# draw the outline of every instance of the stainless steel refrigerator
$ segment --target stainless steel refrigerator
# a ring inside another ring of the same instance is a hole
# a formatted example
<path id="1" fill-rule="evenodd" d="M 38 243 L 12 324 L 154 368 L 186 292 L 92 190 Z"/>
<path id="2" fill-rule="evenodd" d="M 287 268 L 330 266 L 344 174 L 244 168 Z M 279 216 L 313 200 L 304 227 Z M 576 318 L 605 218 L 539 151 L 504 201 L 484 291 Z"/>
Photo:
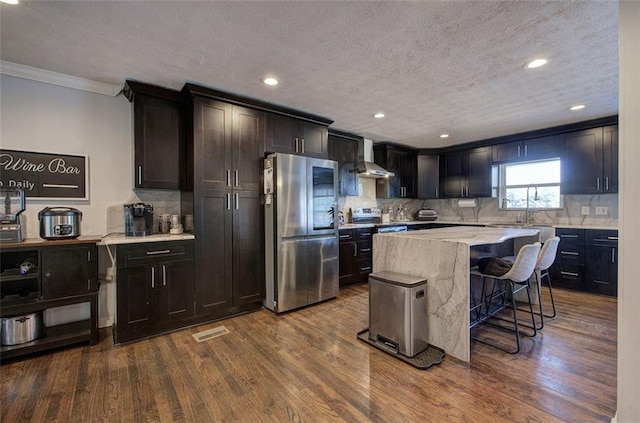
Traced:
<path id="1" fill-rule="evenodd" d="M 338 237 L 337 212 L 337 162 L 328 160 L 276 153 L 268 156 L 265 160 L 264 173 L 266 249 L 265 265 L 266 275 L 266 295 L 264 306 L 275 312 L 284 312 L 338 296 Z"/>

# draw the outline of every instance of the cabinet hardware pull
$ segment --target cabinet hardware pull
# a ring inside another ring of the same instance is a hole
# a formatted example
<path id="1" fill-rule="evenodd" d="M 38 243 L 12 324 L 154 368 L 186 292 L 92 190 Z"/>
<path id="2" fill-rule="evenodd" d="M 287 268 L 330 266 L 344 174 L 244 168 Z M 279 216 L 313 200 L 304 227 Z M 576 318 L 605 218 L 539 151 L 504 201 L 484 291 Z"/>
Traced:
<path id="1" fill-rule="evenodd" d="M 595 178 L 597 179 L 597 187 L 596 191 L 599 192 L 600 190 L 600 177 Z"/>
<path id="2" fill-rule="evenodd" d="M 230 187 L 231 185 L 231 180 L 230 169 L 227 169 L 226 172 L 226 183 L 227 187 Z"/>
<path id="3" fill-rule="evenodd" d="M 353 247 L 354 247 L 354 251 L 353 256 L 356 257 L 357 255 L 357 244 L 354 244 Z"/>
<path id="4" fill-rule="evenodd" d="M 528 155 L 528 147 L 526 144 L 524 147 L 524 156 L 527 157 Z"/>
<path id="5" fill-rule="evenodd" d="M 296 136 L 295 141 L 295 151 L 296 153 L 299 152 L 299 140 Z"/>
<path id="6" fill-rule="evenodd" d="M 91 260 L 91 252 L 89 249 L 87 252 L 87 261 L 90 262 Z"/>
<path id="7" fill-rule="evenodd" d="M 239 193 L 234 193 L 235 207 L 236 210 L 239 210 Z"/>
<path id="8" fill-rule="evenodd" d="M 227 210 L 231 210 L 231 197 L 230 199 L 231 194 L 229 193 L 226 194 L 227 200 Z"/>
<path id="9" fill-rule="evenodd" d="M 368 232 L 363 232 L 365 233 L 361 233 L 360 236 L 365 237 L 371 237 L 372 234 Z"/>
<path id="10" fill-rule="evenodd" d="M 362 266 L 361 271 L 370 271 L 371 269 L 371 267 L 369 266 L 365 267 L 363 267 Z"/>
<path id="11" fill-rule="evenodd" d="M 438 192 L 438 188 L 436 186 L 435 191 L 435 197 L 438 198 L 439 198 Z"/>
<path id="12" fill-rule="evenodd" d="M 577 256 L 580 254 L 577 252 L 561 251 L 561 254 L 566 255 L 570 255 Z"/>
<path id="13" fill-rule="evenodd" d="M 371 252 L 371 249 L 369 248 L 367 249 L 360 249 L 360 251 L 364 253 L 367 252 Z"/>
<path id="14" fill-rule="evenodd" d="M 568 276 L 578 277 L 579 275 L 579 273 L 569 272 L 563 271 L 559 272 L 563 275 Z"/>
<path id="15" fill-rule="evenodd" d="M 461 197 L 464 197 L 464 186 L 461 186 Z"/>
<path id="16" fill-rule="evenodd" d="M 141 179 L 142 167 L 140 166 L 138 166 L 138 184 L 140 185 L 142 184 Z"/>
<path id="17" fill-rule="evenodd" d="M 339 238 L 342 239 L 346 239 L 351 237 L 351 235 L 340 235 Z"/>
<path id="18" fill-rule="evenodd" d="M 91 281 L 89 278 L 87 281 L 87 290 L 90 291 L 91 289 Z"/>
<path id="19" fill-rule="evenodd" d="M 618 237 L 616 236 L 608 236 L 608 240 L 613 240 L 617 241 L 618 239 Z"/>
<path id="20" fill-rule="evenodd" d="M 607 285 L 609 285 L 609 282 L 596 280 L 595 279 L 592 281 L 596 284 Z"/>
<path id="21" fill-rule="evenodd" d="M 305 151 L 305 142 L 304 138 L 301 138 L 301 152 L 304 153 Z"/>
<path id="22" fill-rule="evenodd" d="M 163 254 L 169 253 L 172 251 L 169 249 L 165 249 L 167 250 L 162 250 L 148 251 L 147 250 L 146 255 L 150 255 Z"/>
<path id="23" fill-rule="evenodd" d="M 520 157 L 521 155 L 521 148 L 519 145 L 517 148 L 517 156 Z"/>
<path id="24" fill-rule="evenodd" d="M 235 170 L 234 171 L 234 186 L 237 187 L 239 186 L 239 173 L 237 169 Z"/>
<path id="25" fill-rule="evenodd" d="M 152 289 L 155 288 L 155 267 L 151 267 L 152 274 L 151 283 L 151 287 Z"/>
<path id="26" fill-rule="evenodd" d="M 605 191 L 609 191 L 609 177 L 607 177 L 609 176 L 605 177 Z"/>
<path id="27" fill-rule="evenodd" d="M 162 278 L 163 276 L 163 286 L 166 286 L 166 266 L 164 265 L 162 265 L 162 269 L 163 273 Z"/>
<path id="28" fill-rule="evenodd" d="M 614 264 L 615 264 L 615 248 L 612 248 L 611 253 L 611 263 Z"/>
<path id="29" fill-rule="evenodd" d="M 578 238 L 578 235 L 560 235 L 561 238 Z"/>

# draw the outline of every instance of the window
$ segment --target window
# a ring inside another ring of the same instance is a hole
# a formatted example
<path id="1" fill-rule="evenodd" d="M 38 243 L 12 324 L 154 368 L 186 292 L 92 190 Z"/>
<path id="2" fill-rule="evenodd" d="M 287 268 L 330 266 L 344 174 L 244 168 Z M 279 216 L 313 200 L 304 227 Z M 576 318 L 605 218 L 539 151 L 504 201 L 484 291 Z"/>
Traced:
<path id="1" fill-rule="evenodd" d="M 561 208 L 560 183 L 560 158 L 556 159 L 505 164 L 499 166 L 497 170 L 499 175 L 499 183 L 497 189 L 499 193 L 499 203 L 501 209 L 528 209 L 533 210 Z"/>

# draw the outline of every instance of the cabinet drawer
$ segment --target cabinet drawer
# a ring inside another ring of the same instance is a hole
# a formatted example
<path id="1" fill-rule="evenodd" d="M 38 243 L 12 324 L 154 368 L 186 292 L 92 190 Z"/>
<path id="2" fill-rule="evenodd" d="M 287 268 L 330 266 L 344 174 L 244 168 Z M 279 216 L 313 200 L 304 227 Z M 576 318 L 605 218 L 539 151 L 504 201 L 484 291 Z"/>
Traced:
<path id="1" fill-rule="evenodd" d="M 577 264 L 584 264 L 585 250 L 584 245 L 578 245 L 570 243 L 565 243 L 561 242 L 559 245 L 556 257 L 556 261 L 560 263 Z"/>
<path id="2" fill-rule="evenodd" d="M 367 240 L 365 241 L 360 241 L 357 243 L 358 247 L 358 257 L 361 258 L 368 257 L 370 258 L 372 254 L 372 244 L 371 240 Z"/>
<path id="3" fill-rule="evenodd" d="M 554 283 L 559 286 L 577 290 L 582 290 L 583 292 L 586 288 L 584 276 L 585 271 L 584 266 L 580 265 L 560 264 L 555 266 L 555 279 Z"/>
<path id="4" fill-rule="evenodd" d="M 368 259 L 359 259 L 357 262 L 357 273 L 358 277 L 360 277 L 364 278 L 369 274 L 372 272 L 372 263 L 370 258 Z"/>
<path id="5" fill-rule="evenodd" d="M 361 229 L 357 229 L 357 241 L 371 241 L 373 232 L 374 232 L 374 228 L 359 228 Z"/>
<path id="6" fill-rule="evenodd" d="M 354 229 L 347 229 L 345 230 L 340 230 L 339 233 L 339 242 L 341 243 L 354 241 L 356 237 L 356 230 Z"/>
<path id="7" fill-rule="evenodd" d="M 616 246 L 618 243 L 618 230 L 586 230 L 586 242 L 587 244 Z"/>
<path id="8" fill-rule="evenodd" d="M 585 229 L 560 228 L 556 228 L 556 236 L 560 237 L 561 244 L 574 243 L 583 244 L 585 240 Z"/>
<path id="9" fill-rule="evenodd" d="M 189 240 L 185 241 L 174 241 L 119 245 L 117 248 L 117 266 L 118 268 L 136 265 L 148 264 L 154 262 L 159 259 L 193 258 L 193 241 Z"/>

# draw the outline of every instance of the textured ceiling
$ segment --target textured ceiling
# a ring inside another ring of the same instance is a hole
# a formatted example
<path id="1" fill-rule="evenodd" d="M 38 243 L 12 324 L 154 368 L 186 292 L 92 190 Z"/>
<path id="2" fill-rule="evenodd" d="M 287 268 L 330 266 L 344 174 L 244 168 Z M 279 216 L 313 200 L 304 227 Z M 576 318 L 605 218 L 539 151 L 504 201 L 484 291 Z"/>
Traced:
<path id="1" fill-rule="evenodd" d="M 345 2 L 311 1 L 304 2 L 68 1 L 23 1 L 18 6 L 0 5 L 0 56 L 1 60 L 118 85 L 128 78 L 177 89 L 187 81 L 288 106 L 335 120 L 333 127 L 357 133 L 377 141 L 392 141 L 417 147 L 438 147 L 617 114 L 618 106 L 617 1 L 539 1 Z M 547 66 L 536 70 L 524 70 L 524 63 L 539 56 L 550 58 Z M 275 88 L 260 83 L 265 75 L 275 75 L 282 82 Z M 580 112 L 568 112 L 568 106 L 582 102 L 588 106 Z M 385 119 L 371 118 L 379 110 L 387 114 Z M 438 137 L 443 131 L 452 135 L 447 141 Z"/>

